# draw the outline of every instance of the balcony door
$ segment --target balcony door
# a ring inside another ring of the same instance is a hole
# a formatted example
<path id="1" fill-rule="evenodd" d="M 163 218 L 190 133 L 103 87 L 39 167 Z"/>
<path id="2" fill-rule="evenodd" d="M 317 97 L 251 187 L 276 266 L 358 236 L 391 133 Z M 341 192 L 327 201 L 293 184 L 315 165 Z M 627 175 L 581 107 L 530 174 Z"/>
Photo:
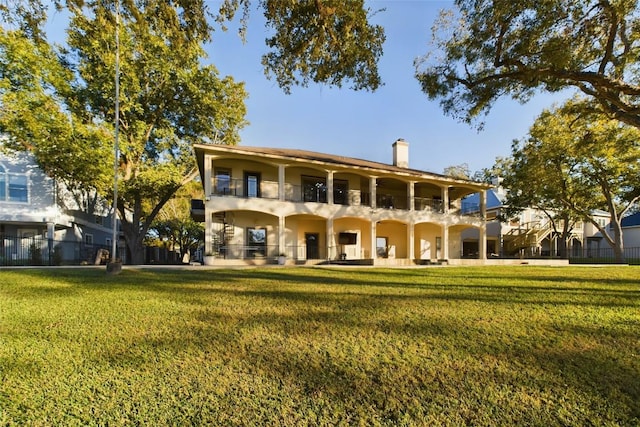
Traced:
<path id="1" fill-rule="evenodd" d="M 252 198 L 261 197 L 260 192 L 260 182 L 261 180 L 260 173 L 252 172 L 244 172 L 244 189 L 245 197 Z"/>

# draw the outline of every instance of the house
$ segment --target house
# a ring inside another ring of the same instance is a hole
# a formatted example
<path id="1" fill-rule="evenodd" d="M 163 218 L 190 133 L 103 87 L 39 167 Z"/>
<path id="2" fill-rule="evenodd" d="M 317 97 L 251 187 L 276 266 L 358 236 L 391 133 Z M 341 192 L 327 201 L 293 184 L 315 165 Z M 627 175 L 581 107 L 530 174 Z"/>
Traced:
<path id="1" fill-rule="evenodd" d="M 94 262 L 98 249 L 110 248 L 112 236 L 111 217 L 108 213 L 90 215 L 79 210 L 70 210 L 64 207 L 63 200 L 69 199 L 68 192 L 40 169 L 30 154 L 21 152 L 12 153 L 0 151 L 0 265 L 13 265 L 67 263 Z"/>
<path id="2" fill-rule="evenodd" d="M 621 225 L 623 230 L 623 234 L 624 244 L 625 249 L 636 248 L 636 252 L 640 252 L 639 247 L 640 249 L 640 212 L 635 212 L 637 213 L 624 217 L 621 221 Z M 640 253 L 636 253 L 636 258 L 640 258 Z"/>
<path id="3" fill-rule="evenodd" d="M 233 263 L 261 264 L 272 262 L 280 255 L 286 256 L 289 262 L 317 264 L 329 262 L 377 265 L 408 265 L 447 262 L 451 264 L 462 258 L 461 234 L 467 229 L 475 229 L 485 242 L 484 193 L 489 185 L 409 168 L 409 143 L 398 139 L 393 145 L 393 164 L 388 164 L 303 150 L 202 144 L 194 146 L 206 199 L 192 210 L 194 216 L 205 223 L 205 252 L 215 256 L 216 264 Z M 474 193 L 480 194 L 475 214 L 465 214 L 464 197 Z M 484 245 L 478 245 L 478 257 L 485 260 L 486 251 Z"/>
<path id="4" fill-rule="evenodd" d="M 490 257 L 540 257 L 557 256 L 559 249 L 559 237 L 549 216 L 543 210 L 528 207 L 523 209 L 516 217 L 503 221 L 506 198 L 508 190 L 500 185 L 500 179 L 496 178 L 492 183 L 493 187 L 486 191 L 486 240 L 487 252 Z M 590 222 L 577 221 L 572 228 L 567 243 L 568 257 L 583 257 L 588 252 L 599 251 L 603 240 L 597 228 Z M 462 235 L 463 243 L 463 251 L 466 256 L 473 256 L 477 248 L 479 239 L 478 233 L 471 230 L 465 230 Z M 603 211 L 595 211 L 591 214 L 600 225 L 605 226 L 610 222 L 610 213 Z M 466 198 L 467 205 L 472 207 L 477 205 L 479 194 L 473 194 Z"/>

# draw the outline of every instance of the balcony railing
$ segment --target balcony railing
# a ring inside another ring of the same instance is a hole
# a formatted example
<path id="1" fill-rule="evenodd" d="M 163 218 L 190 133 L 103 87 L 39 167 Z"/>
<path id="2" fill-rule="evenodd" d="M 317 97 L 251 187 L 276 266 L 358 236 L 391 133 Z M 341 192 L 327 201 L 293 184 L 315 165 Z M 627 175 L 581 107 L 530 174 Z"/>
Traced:
<path id="1" fill-rule="evenodd" d="M 214 245 L 213 254 L 221 259 L 236 260 L 255 260 L 259 259 L 274 260 L 282 253 L 289 259 L 298 260 L 304 260 L 311 259 L 316 260 L 320 259 L 322 260 L 327 258 L 327 253 L 332 253 L 336 251 L 325 247 L 309 248 L 305 245 L 299 246 L 293 245 L 289 245 L 281 249 L 276 245 Z"/>
<path id="2" fill-rule="evenodd" d="M 261 181 L 258 190 L 255 194 L 251 194 L 245 185 L 245 181 L 242 179 L 235 179 L 213 178 L 212 195 L 217 196 L 250 197 L 255 197 L 271 199 L 278 199 L 278 182 L 272 181 Z"/>
<path id="3" fill-rule="evenodd" d="M 250 194 L 244 180 L 240 179 L 212 178 L 212 196 L 251 197 L 274 199 L 279 199 L 279 184 L 275 181 L 261 181 L 257 191 L 254 190 L 254 194 Z M 327 203 L 328 197 L 328 189 L 326 185 L 319 185 L 313 186 L 284 183 L 284 200 L 289 202 L 300 203 L 310 202 L 315 203 Z M 333 204 L 348 206 L 371 206 L 371 193 L 357 190 L 347 190 L 336 188 L 333 195 Z M 376 193 L 376 207 L 382 209 L 408 210 L 411 203 L 410 197 L 401 193 Z M 416 211 L 430 211 L 438 213 L 444 213 L 444 205 L 441 199 L 414 197 L 413 206 Z M 480 216 L 478 204 L 462 202 L 459 206 L 450 206 L 450 212 L 469 216 Z"/>
<path id="4" fill-rule="evenodd" d="M 418 211 L 431 211 L 441 213 L 443 212 L 443 204 L 441 199 L 424 198 L 420 197 L 414 197 L 414 209 Z"/>

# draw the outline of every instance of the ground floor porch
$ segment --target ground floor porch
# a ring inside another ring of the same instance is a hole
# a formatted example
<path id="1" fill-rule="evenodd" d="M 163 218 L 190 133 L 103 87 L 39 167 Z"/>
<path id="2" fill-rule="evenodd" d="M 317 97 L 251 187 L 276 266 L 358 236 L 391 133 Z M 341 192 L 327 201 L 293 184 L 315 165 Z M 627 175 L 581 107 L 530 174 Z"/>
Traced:
<path id="1" fill-rule="evenodd" d="M 485 233 L 481 222 L 474 224 L 447 221 L 439 223 L 433 222 L 402 221 L 391 217 L 375 218 L 359 218 L 351 217 L 327 218 L 307 213 L 284 216 L 277 216 L 262 212 L 248 211 L 224 211 L 208 215 L 205 221 L 205 244 L 203 252 L 203 262 L 217 265 L 236 264 L 257 265 L 274 263 L 301 264 L 341 264 L 387 266 L 440 265 L 451 259 L 459 259 L 463 257 L 461 234 L 464 229 L 477 226 L 480 234 Z M 478 256 L 482 259 L 486 258 L 486 249 L 480 246 Z"/>

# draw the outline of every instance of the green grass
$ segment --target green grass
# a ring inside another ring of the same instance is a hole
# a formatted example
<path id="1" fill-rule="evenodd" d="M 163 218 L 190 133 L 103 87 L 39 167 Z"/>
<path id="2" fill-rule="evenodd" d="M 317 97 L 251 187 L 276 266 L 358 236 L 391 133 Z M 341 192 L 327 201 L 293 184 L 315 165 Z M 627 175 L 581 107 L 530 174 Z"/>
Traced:
<path id="1" fill-rule="evenodd" d="M 104 269 L 0 270 L 0 425 L 66 426 L 81 425 L 452 425 L 500 426 L 511 425 L 639 425 L 640 417 L 640 271 L 635 267 L 581 267 L 551 268 L 524 266 L 514 267 L 408 269 L 404 270 L 283 268 L 180 271 L 125 270 L 120 276 L 106 276 Z"/>

